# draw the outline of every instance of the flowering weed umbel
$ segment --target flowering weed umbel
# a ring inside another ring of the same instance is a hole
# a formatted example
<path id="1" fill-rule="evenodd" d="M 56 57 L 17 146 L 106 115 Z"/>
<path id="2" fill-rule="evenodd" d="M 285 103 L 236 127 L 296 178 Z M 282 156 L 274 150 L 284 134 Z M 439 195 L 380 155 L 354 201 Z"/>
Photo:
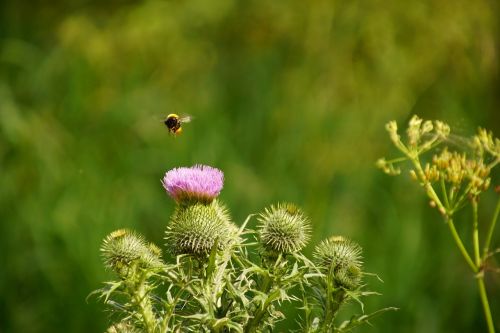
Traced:
<path id="1" fill-rule="evenodd" d="M 301 254 L 310 237 L 310 223 L 306 215 L 292 203 L 272 205 L 259 214 L 250 214 L 239 229 L 232 221 L 228 211 L 217 197 L 223 186 L 223 172 L 211 167 L 198 165 L 190 168 L 178 168 L 167 172 L 161 183 L 177 204 L 165 232 L 166 247 L 174 259 L 170 264 L 161 258 L 161 251 L 157 246 L 147 243 L 143 237 L 131 231 L 122 229 L 113 232 L 105 238 L 101 249 L 105 266 L 116 273 L 118 280 L 105 283 L 105 287 L 95 292 L 116 314 L 118 321 L 108 328 L 107 333 L 219 332 L 272 332 L 277 321 L 287 318 L 280 308 L 284 301 L 295 302 L 304 312 L 299 321 L 302 332 L 346 332 L 379 314 L 395 308 L 385 308 L 369 314 L 362 314 L 336 325 L 335 318 L 342 305 L 353 299 L 358 300 L 371 293 L 362 290 L 361 246 L 339 235 L 326 240 L 316 247 L 315 260 L 311 261 Z M 258 216 L 257 232 L 246 227 L 254 215 Z"/>
<path id="2" fill-rule="evenodd" d="M 425 121 L 414 115 L 409 122 L 406 132 L 408 137 L 404 141 L 398 133 L 398 127 L 395 121 L 389 122 L 386 126 L 390 139 L 403 156 L 392 160 L 382 158 L 377 161 L 377 166 L 389 175 L 396 175 L 401 173 L 401 168 L 395 165 L 405 161 L 410 161 L 409 173 L 412 179 L 423 188 L 430 201 L 431 207 L 436 208 L 444 219 L 459 250 L 476 279 L 488 329 L 490 333 L 495 331 L 484 281 L 484 275 L 488 270 L 493 271 L 489 260 L 493 254 L 498 253 L 499 249 L 492 251 L 490 247 L 493 233 L 500 211 L 500 196 L 497 200 L 496 207 L 488 224 L 484 226 L 485 233 L 482 237 L 482 249 L 480 244 L 478 214 L 480 198 L 490 187 L 492 170 L 500 163 L 500 140 L 484 129 L 479 129 L 477 134 L 469 139 L 463 138 L 451 139 L 450 126 L 440 121 Z M 462 238 L 456 230 L 454 220 L 457 214 L 462 213 L 464 207 L 471 205 L 472 254 L 464 244 Z M 453 141 L 458 141 L 460 145 L 455 145 L 455 150 L 447 145 Z M 426 153 L 432 153 L 431 158 L 426 158 Z"/>

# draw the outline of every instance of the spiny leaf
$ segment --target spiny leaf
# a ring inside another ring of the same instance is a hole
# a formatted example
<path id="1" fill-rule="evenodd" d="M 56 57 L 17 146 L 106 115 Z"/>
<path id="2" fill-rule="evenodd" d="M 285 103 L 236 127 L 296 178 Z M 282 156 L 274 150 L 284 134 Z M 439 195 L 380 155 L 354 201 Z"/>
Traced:
<path id="1" fill-rule="evenodd" d="M 358 326 L 379 315 L 385 312 L 398 310 L 398 308 L 392 307 L 388 307 L 376 311 L 366 315 L 357 316 L 353 316 L 350 320 L 346 321 L 345 321 L 338 327 L 334 329 L 334 332 L 347 332 Z"/>

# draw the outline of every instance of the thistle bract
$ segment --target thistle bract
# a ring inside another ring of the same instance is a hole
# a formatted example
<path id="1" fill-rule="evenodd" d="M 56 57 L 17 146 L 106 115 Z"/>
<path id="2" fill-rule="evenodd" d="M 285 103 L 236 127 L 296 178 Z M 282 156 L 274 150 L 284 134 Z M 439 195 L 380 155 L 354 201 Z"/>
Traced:
<path id="1" fill-rule="evenodd" d="M 165 239 L 171 252 L 175 254 L 190 254 L 203 256 L 210 252 L 217 240 L 219 248 L 224 248 L 235 236 L 236 228 L 230 220 L 229 215 L 225 207 L 216 200 L 213 200 L 210 204 L 198 203 L 187 205 L 179 205 L 172 216 L 166 231 Z"/>
<path id="2" fill-rule="evenodd" d="M 361 255 L 362 249 L 358 244 L 342 236 L 334 236 L 324 240 L 318 245 L 316 247 L 314 255 L 318 265 L 323 270 L 325 274 L 330 274 L 337 286 L 351 290 L 355 289 L 360 285 L 361 279 L 361 268 L 362 264 L 361 259 Z"/>
<path id="3" fill-rule="evenodd" d="M 107 329 L 106 333 L 139 333 L 142 332 L 133 326 L 127 323 L 118 323 L 113 325 Z"/>
<path id="4" fill-rule="evenodd" d="M 218 196 L 223 186 L 223 181 L 224 179 L 223 172 L 216 168 L 203 165 L 196 165 L 192 167 L 188 167 L 174 168 L 166 173 L 162 181 L 163 186 L 169 195 L 178 203 L 202 202 L 209 203 Z"/>
<path id="5" fill-rule="evenodd" d="M 308 243 L 310 232 L 310 227 L 308 219 L 299 208 L 292 204 L 288 203 L 283 203 L 276 206 L 271 206 L 259 215 L 259 237 L 262 246 L 268 251 L 279 253 L 293 253 L 301 250 Z"/>
<path id="6" fill-rule="evenodd" d="M 128 275 L 134 267 L 141 268 L 156 268 L 162 265 L 160 257 L 161 250 L 153 244 L 147 244 L 143 237 L 133 232 L 126 229 L 120 229 L 111 233 L 105 238 L 101 247 L 102 254 L 105 265 L 120 275 Z"/>

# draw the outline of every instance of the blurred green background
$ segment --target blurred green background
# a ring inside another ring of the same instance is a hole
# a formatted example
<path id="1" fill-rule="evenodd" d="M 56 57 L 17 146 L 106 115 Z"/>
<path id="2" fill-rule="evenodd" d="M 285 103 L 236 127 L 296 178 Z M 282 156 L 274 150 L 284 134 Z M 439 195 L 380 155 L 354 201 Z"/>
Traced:
<path id="1" fill-rule="evenodd" d="M 356 1 L 236 1 L 232 0 L 136 1 L 29 1 L 3 0 L 0 5 L 0 332 L 103 332 L 107 326 L 107 315 L 98 301 L 84 298 L 111 276 L 101 265 L 99 250 L 101 239 L 113 229 L 128 227 L 136 229 L 158 244 L 163 244 L 162 233 L 174 206 L 161 187 L 160 178 L 172 167 L 204 163 L 223 169 L 226 181 L 222 196 L 237 223 L 271 203 L 287 200 L 302 206 L 314 223 L 314 234 L 308 252 L 323 238 L 335 233 L 349 236 L 364 246 L 367 271 L 377 272 L 386 283 L 369 280 L 370 288 L 384 294 L 367 301 L 367 311 L 389 305 L 401 308 L 399 312 L 385 314 L 360 332 L 483 332 L 485 327 L 475 283 L 438 214 L 429 208 L 422 191 L 406 176 L 391 179 L 373 166 L 378 157 L 395 155 L 383 125 L 392 118 L 405 123 L 414 112 L 425 118 L 446 120 L 458 134 L 471 135 L 479 125 L 500 133 L 500 77 L 499 73 L 500 7 L 496 0 Z M 178 138 L 169 136 L 161 121 L 170 112 L 189 114 L 195 118 Z M 500 329 L 500 280 L 490 274 L 487 279 L 493 315 Z M 482 201 L 483 221 L 490 216 L 495 198 L 493 194 Z M 468 228 L 466 220 L 457 227 L 466 238 Z M 493 244 L 499 245 L 498 231 Z"/>

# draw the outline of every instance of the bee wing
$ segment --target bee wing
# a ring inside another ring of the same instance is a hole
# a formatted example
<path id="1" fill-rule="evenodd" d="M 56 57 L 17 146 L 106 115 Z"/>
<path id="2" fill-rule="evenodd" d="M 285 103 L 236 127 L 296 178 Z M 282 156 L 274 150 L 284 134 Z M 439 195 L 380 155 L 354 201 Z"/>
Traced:
<path id="1" fill-rule="evenodd" d="M 459 148 L 468 152 L 469 153 L 471 153 L 474 147 L 472 139 L 464 136 L 458 135 L 451 133 L 453 134 L 449 134 L 446 138 L 442 139 L 444 143 L 445 143 L 455 148 Z M 427 140 L 432 138 L 436 134 L 432 133 L 427 133 L 422 136 L 422 137 Z"/>
<path id="2" fill-rule="evenodd" d="M 179 119 L 180 122 L 183 123 L 187 123 L 192 121 L 193 117 L 189 115 L 182 115 Z"/>
<path id="3" fill-rule="evenodd" d="M 160 122 L 164 122 L 166 119 L 166 117 L 160 114 L 154 114 L 148 117 L 148 121 Z"/>

